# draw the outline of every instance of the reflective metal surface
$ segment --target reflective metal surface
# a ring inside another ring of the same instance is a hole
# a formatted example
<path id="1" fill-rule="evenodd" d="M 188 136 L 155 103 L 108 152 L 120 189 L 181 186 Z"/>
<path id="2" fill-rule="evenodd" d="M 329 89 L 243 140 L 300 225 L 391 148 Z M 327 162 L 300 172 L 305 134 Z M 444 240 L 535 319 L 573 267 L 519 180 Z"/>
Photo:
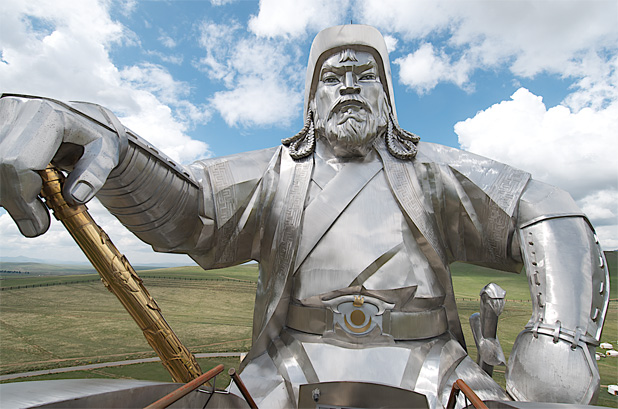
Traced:
<path id="1" fill-rule="evenodd" d="M 398 127 L 386 47 L 380 34 L 370 26 L 348 25 L 327 29 L 317 36 L 310 54 L 306 85 L 305 128 L 277 148 L 200 161 L 180 171 L 149 145 L 127 131 L 127 151 L 112 151 L 119 162 L 98 197 L 124 225 L 159 251 L 186 252 L 204 268 L 225 267 L 256 259 L 260 264 L 253 328 L 253 344 L 241 376 L 259 406 L 288 407 L 297 404 L 300 384 L 352 380 L 384 383 L 425 394 L 431 408 L 445 405 L 453 381 L 462 377 L 482 399 L 510 399 L 498 385 L 466 355 L 448 264 L 457 260 L 518 273 L 525 263 L 535 307 L 532 318 L 516 342 L 507 369 L 507 388 L 515 399 L 582 402 L 595 401 L 599 373 L 588 352 L 599 339 L 609 297 L 608 271 L 589 223 L 566 192 L 530 179 L 530 174 L 467 152 L 426 142 Z M 14 123 L 40 130 L 46 119 L 17 108 L 23 101 L 10 99 L 3 140 L 12 148 L 2 169 L 3 181 L 14 180 L 0 199 L 26 234 L 43 231 L 40 213 L 19 212 L 21 186 L 37 182 L 13 177 L 31 164 L 11 158 L 22 154 L 13 141 L 25 131 Z M 447 331 L 419 337 L 413 335 L 409 318 L 444 310 Z M 335 101 L 329 109 L 321 109 L 313 96 L 328 88 Z M 363 63 L 377 67 L 377 76 L 363 77 Z M 57 137 L 45 158 L 46 165 L 63 139 Z M 378 309 L 354 305 L 354 300 L 363 298 Z M 46 109 L 73 118 L 66 112 L 39 102 Z M 379 83 L 383 93 L 363 92 Z M 33 213 L 32 229 L 26 228 Z M 351 147 L 366 142 L 372 146 Z"/>
<path id="2" fill-rule="evenodd" d="M 103 409 L 112 408 L 143 408 L 176 389 L 183 384 L 131 380 L 125 379 L 120 380 L 102 379 L 81 379 L 77 380 L 55 380 L 23 382 L 0 384 L 0 406 L 4 409 L 43 408 L 99 408 Z M 231 394 L 216 393 L 210 399 L 206 408 L 248 408 L 247 404 L 243 399 Z M 210 397 L 209 393 L 194 391 L 184 397 L 169 407 L 174 408 L 202 408 Z"/>
<path id="3" fill-rule="evenodd" d="M 493 367 L 497 365 L 504 365 L 506 360 L 501 346 L 497 336 L 498 316 L 504 311 L 506 291 L 494 283 L 490 283 L 481 290 L 480 295 L 481 299 L 480 306 L 480 313 L 475 313 L 471 315 L 469 319 L 476 346 L 478 351 L 477 363 L 491 376 L 493 372 Z"/>
<path id="4" fill-rule="evenodd" d="M 299 408 L 312 408 L 337 409 L 342 407 L 349 408 L 364 408 L 368 407 L 395 408 L 411 407 L 420 409 L 429 407 L 425 397 L 407 390 L 379 384 L 356 382 L 323 382 L 303 385 L 300 390 Z"/>

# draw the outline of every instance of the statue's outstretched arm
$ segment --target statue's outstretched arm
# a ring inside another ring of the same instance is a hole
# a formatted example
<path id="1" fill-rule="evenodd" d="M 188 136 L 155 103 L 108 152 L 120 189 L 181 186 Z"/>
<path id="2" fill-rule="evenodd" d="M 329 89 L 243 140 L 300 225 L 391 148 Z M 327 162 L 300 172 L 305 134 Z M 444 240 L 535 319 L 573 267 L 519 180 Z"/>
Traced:
<path id="1" fill-rule="evenodd" d="M 201 202 L 200 185 L 186 171 L 122 125 L 112 112 L 98 105 L 86 103 L 65 103 L 47 98 L 19 95 L 4 95 L 0 100 L 0 205 L 7 210 L 25 236 L 32 237 L 45 233 L 49 226 L 49 213 L 38 197 L 42 183 L 37 171 L 43 170 L 50 162 L 69 173 L 62 192 L 69 203 L 84 203 L 96 196 L 126 226 L 143 240 L 157 248 L 170 252 L 181 245 L 190 246 L 191 241 L 208 221 L 200 217 L 199 210 Z"/>
<path id="2" fill-rule="evenodd" d="M 609 298 L 609 276 L 604 257 L 591 227 L 567 193 L 532 180 L 522 196 L 519 213 L 519 242 L 530 286 L 533 311 L 531 319 L 516 340 L 507 365 L 507 391 L 518 400 L 582 403 L 596 402 L 600 383 L 595 357 L 595 347 L 599 342 Z"/>

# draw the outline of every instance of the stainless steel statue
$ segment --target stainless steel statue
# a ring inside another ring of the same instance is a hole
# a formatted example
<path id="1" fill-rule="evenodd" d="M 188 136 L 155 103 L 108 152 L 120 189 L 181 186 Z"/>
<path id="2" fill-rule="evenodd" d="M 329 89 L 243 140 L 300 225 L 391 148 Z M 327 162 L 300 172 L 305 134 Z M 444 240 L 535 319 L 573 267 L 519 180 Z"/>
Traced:
<path id="1" fill-rule="evenodd" d="M 425 393 L 432 408 L 445 405 L 453 381 L 462 377 L 482 399 L 580 402 L 595 401 L 600 381 L 593 350 L 600 337 L 609 295 L 607 268 L 590 224 L 568 194 L 530 178 L 530 174 L 470 153 L 425 142 L 398 126 L 388 55 L 382 36 L 372 27 L 348 24 L 319 32 L 311 49 L 306 80 L 305 125 L 301 132 L 274 148 L 198 162 L 184 168 L 177 166 L 121 124 L 111 112 L 97 105 L 82 103 L 66 105 L 38 98 L 2 97 L 2 203 L 26 237 L 46 232 L 49 217 L 36 198 L 41 182 L 34 170 L 44 168 L 49 162 L 70 171 L 64 192 L 67 199 L 82 203 L 95 196 L 129 229 L 158 251 L 187 253 L 204 268 L 219 268 L 256 260 L 260 266 L 253 325 L 253 344 L 240 374 L 260 407 L 293 407 L 297 404 L 300 384 L 343 380 L 375 382 Z M 507 366 L 507 394 L 466 354 L 448 266 L 456 260 L 517 272 L 525 265 L 533 298 L 533 315 L 517 339 Z"/>

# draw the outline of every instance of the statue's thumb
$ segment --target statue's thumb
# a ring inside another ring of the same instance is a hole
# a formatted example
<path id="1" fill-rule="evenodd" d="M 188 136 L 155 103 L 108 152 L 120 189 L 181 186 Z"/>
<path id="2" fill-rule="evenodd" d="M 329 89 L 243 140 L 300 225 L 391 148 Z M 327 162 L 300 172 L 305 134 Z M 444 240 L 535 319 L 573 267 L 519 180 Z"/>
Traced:
<path id="1" fill-rule="evenodd" d="M 109 174 L 117 163 L 117 158 L 112 155 L 107 154 L 101 150 L 102 146 L 100 142 L 85 145 L 85 151 L 73 170 L 68 176 L 63 187 L 63 195 L 70 204 L 82 204 L 87 202 L 94 197 L 104 184 Z"/>
<path id="2" fill-rule="evenodd" d="M 64 185 L 63 194 L 66 200 L 71 204 L 82 204 L 87 202 L 94 197 L 94 196 L 103 185 L 104 181 L 97 177 L 94 172 L 87 170 L 80 171 L 76 168 L 68 177 Z"/>

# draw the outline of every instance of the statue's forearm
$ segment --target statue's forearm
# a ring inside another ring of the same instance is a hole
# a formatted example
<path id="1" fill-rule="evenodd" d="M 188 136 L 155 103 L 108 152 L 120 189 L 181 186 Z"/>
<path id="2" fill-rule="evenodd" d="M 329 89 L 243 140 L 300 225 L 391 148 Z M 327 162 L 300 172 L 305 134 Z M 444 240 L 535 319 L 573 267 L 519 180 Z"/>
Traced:
<path id="1" fill-rule="evenodd" d="M 585 218 L 578 216 L 543 219 L 522 227 L 520 231 L 521 247 L 530 285 L 533 313 L 529 322 L 516 339 L 509 359 L 506 375 L 508 392 L 518 400 L 557 401 L 589 404 L 596 401 L 600 379 L 594 358 L 594 350 L 599 340 L 609 298 L 609 278 L 606 264 L 595 237 Z"/>
<path id="2" fill-rule="evenodd" d="M 596 401 L 600 379 L 594 356 L 595 347 L 598 343 L 609 299 L 609 277 L 604 258 L 592 229 L 585 216 L 570 196 L 560 189 L 532 180 L 528 184 L 519 202 L 518 218 L 519 228 L 517 241 L 529 280 L 532 303 L 532 316 L 525 329 L 518 335 L 510 355 L 505 376 L 508 391 L 515 399 L 551 402 L 565 402 L 589 404 Z"/>
<path id="3" fill-rule="evenodd" d="M 189 249 L 201 230 L 200 205 L 200 188 L 197 182 L 181 167 L 159 152 L 145 141 L 127 130 L 128 147 L 120 163 L 112 172 L 97 197 L 108 210 L 120 220 L 122 224 L 144 241 L 150 244 L 156 249 L 166 251 Z"/>
<path id="4" fill-rule="evenodd" d="M 599 340 L 609 297 L 609 277 L 604 258 L 592 230 L 585 219 L 581 217 L 563 217 L 544 220 L 522 228 L 520 232 L 520 238 L 532 296 L 533 314 L 529 325 L 535 331 L 569 334 L 579 333 L 582 339 Z"/>

